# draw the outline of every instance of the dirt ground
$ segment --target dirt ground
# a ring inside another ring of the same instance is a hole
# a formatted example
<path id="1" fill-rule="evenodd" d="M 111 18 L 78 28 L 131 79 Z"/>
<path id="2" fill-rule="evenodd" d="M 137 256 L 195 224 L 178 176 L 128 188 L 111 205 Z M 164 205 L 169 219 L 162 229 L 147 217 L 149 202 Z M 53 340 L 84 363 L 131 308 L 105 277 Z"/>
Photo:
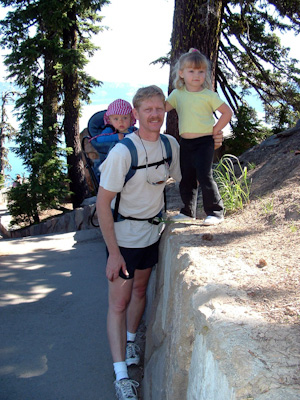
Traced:
<path id="1" fill-rule="evenodd" d="M 284 324 L 300 324 L 300 190 L 300 130 L 296 130 L 290 135 L 275 136 L 249 150 L 239 158 L 243 168 L 251 163 L 253 169 L 249 170 L 249 177 L 252 181 L 250 199 L 250 203 L 242 210 L 230 215 L 226 214 L 224 222 L 216 227 L 207 227 L 200 224 L 205 215 L 200 211 L 195 223 L 187 224 L 184 229 L 191 234 L 197 233 L 202 236 L 201 247 L 201 253 L 205 255 L 213 253 L 222 257 L 233 257 L 238 258 L 254 268 L 254 275 L 248 276 L 241 274 L 239 278 L 239 287 L 247 292 L 247 305 L 259 312 L 271 323 Z M 178 193 L 178 185 L 173 182 L 169 188 L 169 194 L 171 209 L 170 214 L 175 214 L 180 206 L 176 192 Z"/>

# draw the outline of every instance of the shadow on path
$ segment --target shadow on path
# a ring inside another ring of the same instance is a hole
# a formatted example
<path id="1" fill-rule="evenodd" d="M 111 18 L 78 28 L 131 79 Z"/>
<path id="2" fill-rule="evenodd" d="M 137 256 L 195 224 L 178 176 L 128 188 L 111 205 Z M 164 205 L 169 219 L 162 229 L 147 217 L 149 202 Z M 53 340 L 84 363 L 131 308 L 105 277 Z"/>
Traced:
<path id="1" fill-rule="evenodd" d="M 106 261 L 105 246 L 100 237 L 76 242 L 76 234 L 49 235 L 18 240 L 1 240 L 0 245 L 0 302 L 1 323 L 0 334 L 0 400 L 108 400 L 114 398 L 113 375 L 112 364 L 106 332 L 107 292 L 107 281 L 105 275 L 105 265 Z"/>

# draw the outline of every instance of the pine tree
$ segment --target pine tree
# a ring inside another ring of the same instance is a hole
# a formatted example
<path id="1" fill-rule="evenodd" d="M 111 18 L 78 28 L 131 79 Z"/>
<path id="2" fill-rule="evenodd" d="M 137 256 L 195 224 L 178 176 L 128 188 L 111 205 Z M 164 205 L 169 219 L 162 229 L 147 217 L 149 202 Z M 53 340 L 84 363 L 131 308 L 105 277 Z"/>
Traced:
<path id="1" fill-rule="evenodd" d="M 81 148 L 79 126 L 81 92 L 82 87 L 88 89 L 92 86 L 98 83 L 83 73 L 83 68 L 87 61 L 83 55 L 85 51 L 92 55 L 96 47 L 92 46 L 90 41 L 83 37 L 79 38 L 79 32 L 88 32 L 98 33 L 99 29 L 95 23 L 102 21 L 95 13 L 103 3 L 103 2 L 91 2 L 88 10 L 85 2 L 74 3 L 68 10 L 66 14 L 68 23 L 63 25 L 62 33 L 63 45 L 61 62 L 62 66 L 62 75 L 64 98 L 64 128 L 66 143 L 67 147 L 72 148 L 73 152 L 68 155 L 68 168 L 71 185 L 70 189 L 74 193 L 73 198 L 73 203 L 74 207 L 78 207 L 87 195 L 88 189 L 84 173 L 84 167 L 81 155 Z M 91 23 L 87 24 L 90 19 Z"/>
<path id="2" fill-rule="evenodd" d="M 1 98 L 1 106 L 0 129 L 0 188 L 4 184 L 5 180 L 5 168 L 10 168 L 7 158 L 7 154 L 8 152 L 5 146 L 5 141 L 11 139 L 15 133 L 15 129 L 7 120 L 8 118 L 6 110 L 6 106 L 10 100 L 11 102 L 15 93 L 14 91 L 7 91 L 2 93 Z"/>
<path id="3" fill-rule="evenodd" d="M 10 76 L 23 92 L 16 103 L 21 127 L 16 139 L 18 146 L 17 152 L 22 158 L 30 173 L 31 193 L 35 210 L 33 220 L 38 223 L 38 210 L 47 207 L 46 198 L 49 206 L 58 202 L 66 192 L 66 171 L 61 161 L 63 149 L 61 147 L 61 134 L 64 133 L 66 145 L 73 151 L 68 153 L 70 186 L 73 193 L 73 204 L 76 208 L 87 194 L 87 187 L 84 176 L 83 166 L 80 155 L 79 130 L 79 117 L 81 100 L 87 101 L 93 86 L 100 83 L 84 73 L 83 69 L 87 61 L 86 54 L 90 56 L 97 48 L 90 43 L 90 34 L 99 32 L 101 19 L 97 13 L 108 0 L 75 2 L 71 1 L 46 0 L 23 2 L 15 1 L 1 1 L 1 4 L 14 8 L 1 23 L 2 27 L 2 37 L 1 44 L 6 46 L 10 51 L 5 60 Z M 49 189 L 53 183 L 53 190 L 44 191 L 42 184 L 46 184 L 42 176 L 48 176 L 48 167 L 54 178 L 45 185 Z M 53 164 L 49 163 L 50 158 L 57 161 Z M 58 179 L 62 179 L 60 185 L 55 184 Z"/>

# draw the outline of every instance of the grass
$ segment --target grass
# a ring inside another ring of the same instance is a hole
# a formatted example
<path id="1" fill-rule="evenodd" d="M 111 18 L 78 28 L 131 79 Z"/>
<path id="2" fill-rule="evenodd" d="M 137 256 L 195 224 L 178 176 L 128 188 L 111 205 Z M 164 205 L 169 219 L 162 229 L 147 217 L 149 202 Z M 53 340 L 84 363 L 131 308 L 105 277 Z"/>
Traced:
<path id="1" fill-rule="evenodd" d="M 297 232 L 297 226 L 293 223 L 290 227 L 291 232 L 293 233 Z"/>
<path id="2" fill-rule="evenodd" d="M 274 198 L 271 198 L 266 201 L 262 202 L 262 205 L 263 211 L 265 214 L 269 214 L 273 212 L 274 208 Z"/>
<path id="3" fill-rule="evenodd" d="M 248 170 L 252 170 L 256 168 L 256 164 L 254 162 L 250 163 L 252 162 L 248 163 Z"/>
<path id="4" fill-rule="evenodd" d="M 225 212 L 234 212 L 238 210 L 243 209 L 244 205 L 249 203 L 250 190 L 251 186 L 251 182 L 248 176 L 248 171 L 246 166 L 243 169 L 237 157 L 233 155 L 227 154 L 222 157 L 214 169 L 214 176 L 217 183 L 224 204 Z"/>

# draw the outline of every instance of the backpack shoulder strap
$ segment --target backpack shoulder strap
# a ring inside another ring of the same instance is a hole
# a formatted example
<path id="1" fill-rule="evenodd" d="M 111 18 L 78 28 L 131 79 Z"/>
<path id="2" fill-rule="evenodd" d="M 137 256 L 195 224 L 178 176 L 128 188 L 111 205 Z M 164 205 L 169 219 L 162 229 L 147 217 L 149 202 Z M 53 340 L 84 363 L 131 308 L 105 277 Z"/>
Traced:
<path id="1" fill-rule="evenodd" d="M 128 138 L 125 137 L 124 139 L 119 142 L 120 143 L 126 146 L 130 152 L 131 156 L 131 164 L 129 170 L 126 175 L 124 184 L 126 184 L 128 180 L 132 178 L 136 171 L 136 168 L 138 164 L 138 156 L 136 147 L 133 142 L 133 141 Z"/>
<path id="2" fill-rule="evenodd" d="M 164 144 L 166 152 L 167 158 L 167 160 L 166 160 L 170 168 L 172 161 L 172 150 L 170 142 L 166 135 L 162 134 L 160 136 L 162 141 Z M 166 190 L 166 186 L 164 189 L 164 205 L 165 213 L 167 210 L 167 201 Z"/>
<path id="3" fill-rule="evenodd" d="M 119 142 L 127 147 L 131 155 L 131 164 L 129 169 L 126 175 L 124 185 L 126 184 L 128 180 L 132 178 L 136 171 L 136 168 L 138 164 L 138 156 L 137 152 L 136 147 L 133 142 L 133 141 L 126 137 Z M 118 212 L 121 194 L 121 192 L 117 193 L 115 205 L 113 213 L 114 221 L 117 222 L 118 218 Z"/>
<path id="4" fill-rule="evenodd" d="M 166 150 L 167 160 L 167 161 L 169 165 L 170 166 L 172 162 L 172 150 L 169 139 L 168 139 L 166 135 L 162 134 L 160 136 L 162 141 L 164 144 Z"/>

